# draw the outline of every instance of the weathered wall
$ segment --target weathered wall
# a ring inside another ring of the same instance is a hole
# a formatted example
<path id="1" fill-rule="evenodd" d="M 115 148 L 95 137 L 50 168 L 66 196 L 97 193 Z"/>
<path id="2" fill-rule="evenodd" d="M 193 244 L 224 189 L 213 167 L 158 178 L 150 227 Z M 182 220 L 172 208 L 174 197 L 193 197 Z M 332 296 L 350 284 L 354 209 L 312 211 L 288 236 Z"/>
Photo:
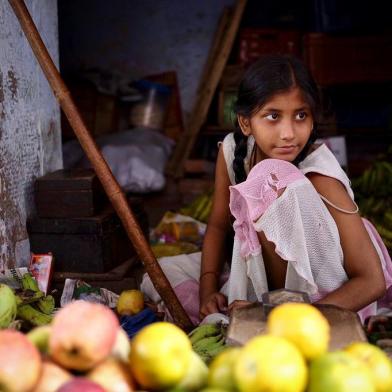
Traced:
<path id="1" fill-rule="evenodd" d="M 25 265 L 29 259 L 29 243 L 25 225 L 26 219 L 33 210 L 33 182 L 35 178 L 62 167 L 59 107 L 11 8 L 7 0 L 0 0 L 0 270 L 7 267 Z M 27 0 L 26 4 L 53 59 L 58 65 L 58 39 L 57 2 L 52 0 Z"/>
<path id="2" fill-rule="evenodd" d="M 69 71 L 92 67 L 100 67 L 107 70 L 117 70 L 141 76 L 172 70 L 177 71 L 183 110 L 187 114 L 192 110 L 199 81 L 218 22 L 225 6 L 233 5 L 235 0 L 111 0 L 110 4 L 105 0 L 59 0 L 60 45 L 62 71 Z"/>

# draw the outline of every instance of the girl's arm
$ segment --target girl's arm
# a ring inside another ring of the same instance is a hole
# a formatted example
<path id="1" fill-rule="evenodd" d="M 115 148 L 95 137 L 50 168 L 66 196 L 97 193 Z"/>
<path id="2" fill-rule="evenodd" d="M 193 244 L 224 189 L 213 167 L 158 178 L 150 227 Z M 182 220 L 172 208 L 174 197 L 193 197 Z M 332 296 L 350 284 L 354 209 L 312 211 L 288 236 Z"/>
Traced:
<path id="1" fill-rule="evenodd" d="M 386 290 L 384 276 L 379 257 L 367 232 L 361 218 L 358 213 L 354 214 L 349 214 L 339 211 L 330 205 L 326 204 L 329 211 L 336 223 L 339 232 L 344 258 L 344 267 L 349 279 L 348 281 L 339 288 L 324 297 L 317 303 L 332 304 L 351 310 L 357 311 L 383 296 Z M 355 211 L 356 207 L 343 185 L 336 179 L 316 173 L 310 173 L 308 177 L 316 189 L 318 193 L 322 195 L 335 205 L 349 211 Z"/>
<path id="2" fill-rule="evenodd" d="M 223 153 L 223 148 L 219 148 L 215 172 L 215 185 L 213 203 L 211 214 L 208 223 L 203 245 L 200 279 L 200 315 L 202 318 L 211 313 L 222 311 L 226 311 L 227 303 L 226 297 L 219 293 L 219 279 L 226 256 L 225 251 L 225 238 L 230 226 L 229 193 L 230 182 Z"/>

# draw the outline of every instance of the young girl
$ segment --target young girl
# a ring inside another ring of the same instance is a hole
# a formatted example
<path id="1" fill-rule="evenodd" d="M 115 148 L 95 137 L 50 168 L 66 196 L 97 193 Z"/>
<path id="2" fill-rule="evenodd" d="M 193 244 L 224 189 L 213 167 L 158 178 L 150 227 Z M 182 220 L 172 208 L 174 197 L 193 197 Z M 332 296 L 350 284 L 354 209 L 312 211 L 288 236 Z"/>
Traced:
<path id="1" fill-rule="evenodd" d="M 215 312 L 223 313 L 253 301 L 260 301 L 264 292 L 282 288 L 304 291 L 309 294 L 312 302 L 333 304 L 359 313 L 362 319 L 377 312 L 377 307 L 389 305 L 386 293 L 392 282 L 392 265 L 387 251 L 379 236 L 370 223 L 360 219 L 348 178 L 331 152 L 325 145 L 314 146 L 315 132 L 320 115 L 320 101 L 317 86 L 306 68 L 300 61 L 290 56 L 272 55 L 259 60 L 247 70 L 240 85 L 235 109 L 239 127 L 237 131 L 226 136 L 218 153 L 213 207 L 204 241 L 200 275 L 200 318 Z M 233 217 L 235 236 L 229 280 L 222 290 L 219 282 L 225 262 L 225 238 L 232 225 Z"/>

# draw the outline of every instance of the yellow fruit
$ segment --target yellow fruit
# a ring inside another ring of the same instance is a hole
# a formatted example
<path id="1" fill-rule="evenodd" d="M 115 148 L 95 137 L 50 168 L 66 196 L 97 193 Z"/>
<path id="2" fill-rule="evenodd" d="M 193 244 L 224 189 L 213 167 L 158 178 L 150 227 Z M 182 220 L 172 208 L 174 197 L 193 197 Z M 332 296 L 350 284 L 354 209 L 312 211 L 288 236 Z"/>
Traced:
<path id="1" fill-rule="evenodd" d="M 192 353 L 192 346 L 185 332 L 173 324 L 166 322 L 156 322 L 145 327 L 137 333 L 131 343 L 130 364 L 131 371 L 135 378 L 142 388 L 150 390 L 170 388 L 179 383 L 187 373 Z"/>
<path id="2" fill-rule="evenodd" d="M 205 388 L 204 388 L 199 391 L 200 392 L 227 392 L 227 390 L 219 388 L 209 387 Z M 178 391 L 181 392 L 183 391 Z"/>
<path id="3" fill-rule="evenodd" d="M 187 391 L 198 391 L 206 385 L 208 376 L 209 370 L 206 364 L 196 352 L 191 351 L 191 359 L 189 363 L 187 372 L 178 385 L 176 385 L 177 388 L 186 390 Z"/>
<path id="4" fill-rule="evenodd" d="M 144 307 L 144 297 L 142 292 L 138 290 L 135 289 L 131 290 L 121 291 L 117 305 L 117 311 L 119 315 L 134 315 L 140 312 Z"/>
<path id="5" fill-rule="evenodd" d="M 208 381 L 208 386 L 212 388 L 218 388 L 223 389 L 228 391 L 232 391 L 236 390 L 234 375 L 234 365 L 237 359 L 240 352 L 240 348 L 235 347 L 231 347 L 226 349 L 215 357 L 210 364 L 209 368 Z"/>
<path id="6" fill-rule="evenodd" d="M 319 357 L 311 362 L 309 370 L 309 382 L 307 392 L 376 392 L 375 388 L 369 371 L 364 364 L 353 356 L 343 351 L 336 351 L 334 352 L 329 352 Z"/>
<path id="7" fill-rule="evenodd" d="M 377 392 L 388 392 L 392 391 L 392 363 L 385 353 L 378 347 L 366 342 L 355 342 L 346 347 L 345 351 L 352 355 L 364 363 L 370 371 Z"/>
<path id="8" fill-rule="evenodd" d="M 241 349 L 234 367 L 234 375 L 237 387 L 242 392 L 304 392 L 307 380 L 307 369 L 305 360 L 298 349 L 290 342 L 280 337 L 269 335 L 264 335 L 253 338 Z"/>
<path id="9" fill-rule="evenodd" d="M 309 304 L 301 303 L 285 303 L 274 308 L 270 313 L 267 322 L 268 332 L 273 335 L 282 337 L 292 342 L 301 352 L 307 360 L 312 360 L 323 354 L 327 351 L 330 337 L 330 328 L 327 320 L 317 308 Z"/>

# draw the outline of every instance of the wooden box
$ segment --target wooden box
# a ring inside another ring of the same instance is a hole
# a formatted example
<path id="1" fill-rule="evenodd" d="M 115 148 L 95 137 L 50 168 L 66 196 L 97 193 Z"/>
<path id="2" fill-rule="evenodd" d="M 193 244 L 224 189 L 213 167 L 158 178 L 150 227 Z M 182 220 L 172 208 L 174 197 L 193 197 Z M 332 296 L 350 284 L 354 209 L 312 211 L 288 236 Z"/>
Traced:
<path id="1" fill-rule="evenodd" d="M 90 217 L 98 214 L 108 202 L 107 198 L 95 172 L 91 169 L 71 169 L 69 170 L 59 170 L 48 174 L 36 180 L 34 187 L 35 201 L 38 216 L 44 218 L 57 218 Z"/>
<path id="2" fill-rule="evenodd" d="M 78 272 L 101 273 L 111 270 L 129 258 L 133 257 L 136 253 L 117 215 L 110 206 L 97 215 L 90 217 L 68 218 L 33 218 L 26 223 L 29 234 L 31 251 L 35 253 L 52 253 L 54 257 L 54 272 Z M 147 239 L 148 231 L 148 220 L 140 199 L 135 199 L 130 202 L 132 210 Z"/>
<path id="3" fill-rule="evenodd" d="M 97 90 L 96 86 L 88 81 L 80 79 L 71 79 L 66 80 L 67 86 L 85 124 L 91 135 L 95 139 L 101 135 L 111 133 L 118 129 L 118 101 L 116 96 L 103 93 Z M 68 120 L 63 112 L 61 112 L 61 129 L 63 142 L 69 140 L 75 139 L 75 134 Z"/>

